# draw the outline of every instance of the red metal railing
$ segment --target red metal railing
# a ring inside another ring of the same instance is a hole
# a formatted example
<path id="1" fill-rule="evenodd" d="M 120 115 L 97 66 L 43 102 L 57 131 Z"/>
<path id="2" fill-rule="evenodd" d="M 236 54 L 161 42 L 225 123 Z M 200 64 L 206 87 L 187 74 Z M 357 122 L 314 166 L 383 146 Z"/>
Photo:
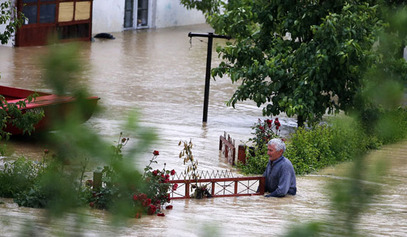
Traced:
<path id="1" fill-rule="evenodd" d="M 261 176 L 255 176 L 253 177 L 245 177 L 223 178 L 212 178 L 193 180 L 186 179 L 182 180 L 171 180 L 170 183 L 177 183 L 178 187 L 176 191 L 171 191 L 171 199 L 184 199 L 192 197 L 190 192 L 193 192 L 192 184 L 193 185 L 201 186 L 205 184 L 207 188 L 212 197 L 233 197 L 240 196 L 263 195 L 264 191 L 265 178 Z"/>

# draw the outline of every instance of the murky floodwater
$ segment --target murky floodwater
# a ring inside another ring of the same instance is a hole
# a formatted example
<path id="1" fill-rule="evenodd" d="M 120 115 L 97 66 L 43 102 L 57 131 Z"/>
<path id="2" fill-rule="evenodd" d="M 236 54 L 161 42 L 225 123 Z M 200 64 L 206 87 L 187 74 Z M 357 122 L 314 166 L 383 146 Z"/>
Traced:
<path id="1" fill-rule="evenodd" d="M 212 31 L 205 25 L 142 31 L 128 31 L 114 34 L 116 40 L 97 40 L 91 43 L 82 43 L 81 57 L 89 64 L 80 81 L 88 86 L 94 95 L 101 97 L 100 104 L 105 108 L 104 112 L 93 116 L 87 123 L 108 140 L 115 141 L 122 130 L 121 126 L 128 113 L 135 109 L 139 109 L 142 125 L 156 128 L 160 139 L 151 150 L 160 150 L 159 165 L 166 163 L 168 169 L 174 169 L 180 172 L 185 168 L 178 156 L 180 149 L 177 144 L 179 140 L 191 140 L 194 144 L 193 152 L 201 170 L 218 170 L 233 169 L 218 152 L 219 137 L 226 130 L 238 144 L 252 136 L 250 127 L 261 117 L 261 110 L 249 102 L 239 104 L 236 109 L 226 107 L 224 102 L 229 99 L 236 87 L 227 79 L 211 80 L 208 120 L 207 126 L 202 126 L 202 112 L 207 43 L 204 38 L 193 38 L 191 43 L 187 36 L 188 32 L 205 32 Z M 114 231 L 109 228 L 109 214 L 102 211 L 89 211 L 85 214 L 89 217 L 81 228 L 88 236 L 164 236 L 168 235 L 185 236 L 194 236 L 209 232 L 213 235 L 230 236 L 261 236 L 267 234 L 281 234 L 292 225 L 326 219 L 329 215 L 329 199 L 325 185 L 330 181 L 340 176 L 339 168 L 326 170 L 318 174 L 298 178 L 298 196 L 279 199 L 268 199 L 258 196 L 231 198 L 217 198 L 205 200 L 172 200 L 173 210 L 166 211 L 166 217 L 151 216 L 129 221 L 127 227 Z M 396 153 L 390 153 L 393 168 L 380 185 L 386 187 L 385 192 L 378 197 L 378 203 L 372 204 L 369 213 L 362 218 L 360 229 L 368 236 L 407 236 L 407 176 L 406 153 L 403 147 L 396 147 Z M 38 56 L 45 52 L 45 47 L 14 48 L 0 47 L 0 84 L 31 89 L 48 90 L 41 78 L 41 71 L 38 66 Z M 38 233 L 56 235 L 52 231 L 73 229 L 70 220 L 54 224 L 55 229 L 49 229 L 42 221 L 42 210 L 27 208 L 20 208 L 10 200 L 4 200 L 5 204 L 0 204 L 0 235 L 16 236 L 25 220 L 32 220 L 37 228 Z M 15 148 L 15 156 L 39 157 L 43 149 L 42 144 L 32 144 L 26 141 L 12 141 L 11 146 Z M 292 119 L 279 116 L 285 133 L 296 125 Z M 134 163 L 140 167 L 144 167 L 152 156 L 142 155 Z M 213 66 L 219 62 L 214 52 Z M 225 40 L 214 40 L 219 44 Z"/>

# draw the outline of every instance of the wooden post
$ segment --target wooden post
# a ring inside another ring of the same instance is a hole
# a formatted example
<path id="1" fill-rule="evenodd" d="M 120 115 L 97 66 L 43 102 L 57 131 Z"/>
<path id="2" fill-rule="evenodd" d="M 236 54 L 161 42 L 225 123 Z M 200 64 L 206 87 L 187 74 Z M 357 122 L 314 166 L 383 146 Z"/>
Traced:
<path id="1" fill-rule="evenodd" d="M 219 150 L 222 150 L 224 145 L 224 150 L 225 156 L 228 160 L 228 161 L 231 165 L 235 165 L 236 150 L 235 145 L 235 141 L 225 132 L 224 131 L 224 136 L 220 136 L 220 139 Z M 232 152 L 231 156 L 229 156 L 229 150 Z"/>
<path id="2" fill-rule="evenodd" d="M 261 177 L 259 180 L 259 187 L 258 191 L 260 192 L 257 192 L 261 195 L 263 195 L 265 192 L 265 177 Z"/>
<path id="3" fill-rule="evenodd" d="M 102 185 L 102 172 L 93 172 L 93 190 L 95 191 L 99 191 L 101 189 Z"/>
<path id="4" fill-rule="evenodd" d="M 190 184 L 191 183 L 187 182 L 185 184 L 185 196 L 186 198 L 190 198 L 189 190 L 190 186 Z"/>
<path id="5" fill-rule="evenodd" d="M 246 164 L 246 146 L 244 145 L 239 145 L 238 148 L 238 161 L 242 163 L 242 164 Z"/>

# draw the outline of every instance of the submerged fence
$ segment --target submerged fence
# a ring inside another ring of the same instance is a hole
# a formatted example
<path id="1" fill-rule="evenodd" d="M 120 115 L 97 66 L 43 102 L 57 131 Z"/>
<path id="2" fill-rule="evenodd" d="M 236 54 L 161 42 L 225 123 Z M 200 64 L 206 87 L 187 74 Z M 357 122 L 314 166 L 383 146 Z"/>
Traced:
<path id="1" fill-rule="evenodd" d="M 245 177 L 233 177 L 232 171 L 202 171 L 197 173 L 198 179 L 192 179 L 190 175 L 186 175 L 185 173 L 181 173 L 172 180 L 170 180 L 170 183 L 179 184 L 176 190 L 170 192 L 171 199 L 185 199 L 194 197 L 194 194 L 196 187 L 205 187 L 211 197 L 234 197 L 239 196 L 264 195 L 264 188 L 265 178 L 261 176 Z"/>

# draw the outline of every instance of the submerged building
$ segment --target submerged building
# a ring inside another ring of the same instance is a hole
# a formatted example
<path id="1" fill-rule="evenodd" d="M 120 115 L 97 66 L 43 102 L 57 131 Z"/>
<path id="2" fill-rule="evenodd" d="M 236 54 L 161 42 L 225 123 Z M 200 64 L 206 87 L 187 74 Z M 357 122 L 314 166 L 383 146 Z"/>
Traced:
<path id="1" fill-rule="evenodd" d="M 181 5 L 179 0 L 12 0 L 18 11 L 23 13 L 26 18 L 22 26 L 11 40 L 9 40 L 8 45 L 21 46 L 30 46 L 43 45 L 47 43 L 51 35 L 63 41 L 80 40 L 91 40 L 92 36 L 99 33 L 106 33 L 119 32 L 125 30 L 169 27 L 185 25 L 200 24 L 205 22 L 205 18 L 201 12 L 194 10 L 188 10 Z M 4 30 L 5 25 L 0 25 L 0 31 Z M 1 3 L 8 0 L 0 0 Z"/>

